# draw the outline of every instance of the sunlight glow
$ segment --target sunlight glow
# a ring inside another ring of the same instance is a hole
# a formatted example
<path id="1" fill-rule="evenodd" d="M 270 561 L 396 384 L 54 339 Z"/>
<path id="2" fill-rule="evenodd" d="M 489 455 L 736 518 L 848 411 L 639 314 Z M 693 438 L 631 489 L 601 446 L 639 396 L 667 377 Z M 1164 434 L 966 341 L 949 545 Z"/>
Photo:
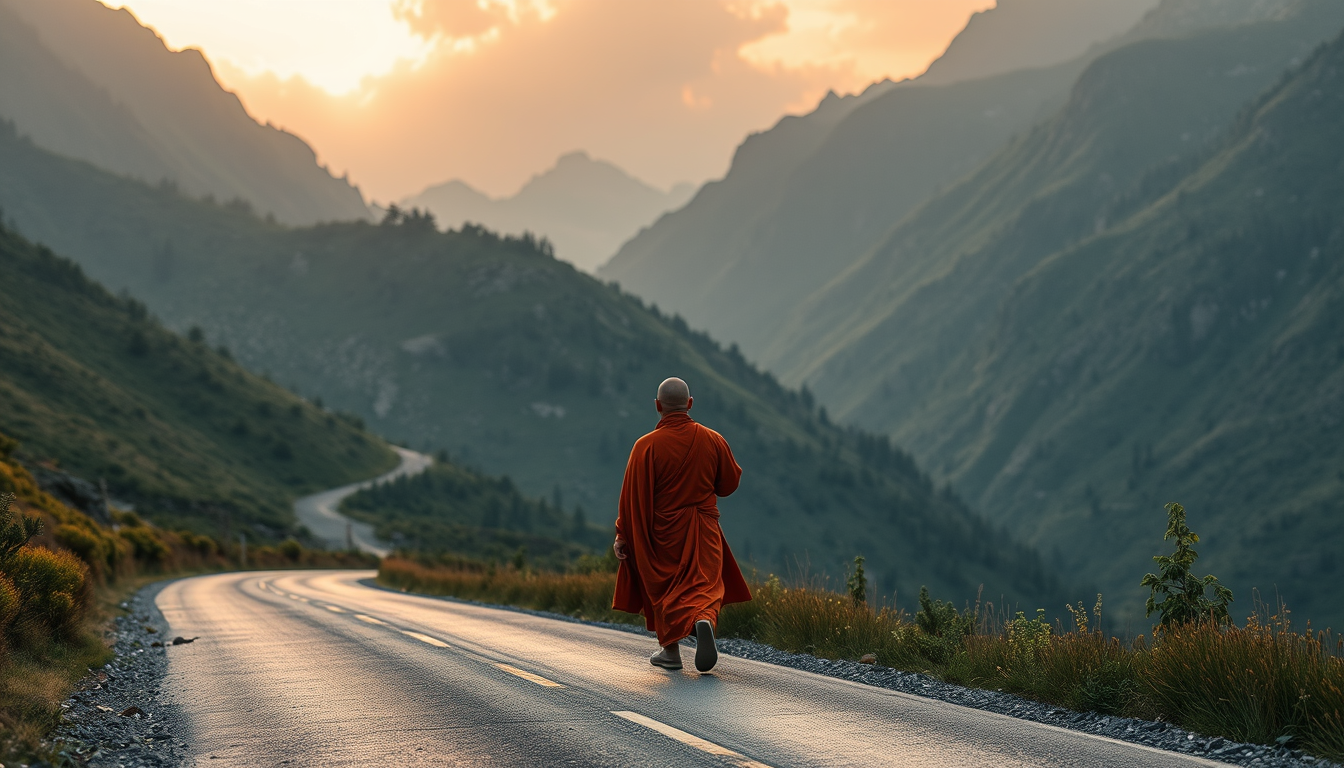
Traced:
<path id="1" fill-rule="evenodd" d="M 142 23 L 155 29 L 172 49 L 199 48 L 214 62 L 229 64 L 233 70 L 253 76 L 268 72 L 284 80 L 297 75 L 335 96 L 355 90 L 365 78 L 390 73 L 399 62 L 419 63 L 434 49 L 434 43 L 415 35 L 407 25 L 393 17 L 391 0 L 132 0 L 125 2 L 102 0 L 108 7 L 128 7 Z"/>

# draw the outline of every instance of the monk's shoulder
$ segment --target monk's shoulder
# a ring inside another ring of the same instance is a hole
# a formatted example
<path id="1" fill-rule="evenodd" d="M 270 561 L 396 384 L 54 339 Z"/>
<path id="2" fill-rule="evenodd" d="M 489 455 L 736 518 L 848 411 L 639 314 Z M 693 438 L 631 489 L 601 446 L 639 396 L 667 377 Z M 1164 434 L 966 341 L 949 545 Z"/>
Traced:
<path id="1" fill-rule="evenodd" d="M 727 440 L 719 433 L 713 429 L 697 422 L 700 429 L 710 437 L 712 441 L 719 445 L 726 446 L 728 445 Z"/>
<path id="2" fill-rule="evenodd" d="M 635 441 L 633 448 L 632 453 L 642 453 L 653 448 L 659 440 L 659 434 L 657 429 L 642 436 Z"/>

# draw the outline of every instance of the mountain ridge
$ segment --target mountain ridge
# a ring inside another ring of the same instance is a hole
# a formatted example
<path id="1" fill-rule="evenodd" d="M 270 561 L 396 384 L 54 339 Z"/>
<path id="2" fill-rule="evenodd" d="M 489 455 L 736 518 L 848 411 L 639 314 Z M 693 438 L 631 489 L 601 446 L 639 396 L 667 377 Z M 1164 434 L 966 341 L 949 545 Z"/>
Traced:
<path id="1" fill-rule="evenodd" d="M 170 51 L 156 33 L 141 24 L 127 8 L 112 9 L 94 0 L 43 0 L 40 4 L 0 0 L 0 17 L 5 17 L 6 65 L 0 72 L 0 117 L 14 121 L 21 130 L 49 148 L 152 183 L 168 180 L 192 195 L 245 200 L 258 211 L 294 223 L 367 217 L 369 213 L 358 190 L 319 167 L 314 150 L 295 135 L 255 122 L 236 95 L 220 87 L 208 62 L 199 50 Z"/>

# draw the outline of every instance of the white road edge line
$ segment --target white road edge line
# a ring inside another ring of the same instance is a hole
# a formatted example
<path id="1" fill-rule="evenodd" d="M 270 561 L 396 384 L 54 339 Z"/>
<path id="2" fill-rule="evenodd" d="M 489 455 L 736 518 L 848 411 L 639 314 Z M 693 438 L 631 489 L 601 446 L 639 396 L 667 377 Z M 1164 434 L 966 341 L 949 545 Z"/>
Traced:
<path id="1" fill-rule="evenodd" d="M 741 768 L 771 768 L 765 764 L 752 760 L 741 754 L 729 749 L 643 715 L 629 711 L 610 711 L 614 715 L 650 729 L 668 737 L 712 755 L 730 758 Z"/>
<path id="2" fill-rule="evenodd" d="M 497 667 L 506 672 L 544 687 L 559 688 L 565 688 L 563 684 L 557 683 L 535 674 L 503 663 L 496 663 Z"/>
<path id="3" fill-rule="evenodd" d="M 447 643 L 427 635 L 410 631 L 402 630 L 403 634 L 433 646 L 442 648 L 446 648 L 450 647 Z"/>
<path id="4" fill-rule="evenodd" d="M 367 623 L 382 626 L 386 626 L 385 622 L 369 616 L 361 614 L 355 614 L 354 617 Z"/>

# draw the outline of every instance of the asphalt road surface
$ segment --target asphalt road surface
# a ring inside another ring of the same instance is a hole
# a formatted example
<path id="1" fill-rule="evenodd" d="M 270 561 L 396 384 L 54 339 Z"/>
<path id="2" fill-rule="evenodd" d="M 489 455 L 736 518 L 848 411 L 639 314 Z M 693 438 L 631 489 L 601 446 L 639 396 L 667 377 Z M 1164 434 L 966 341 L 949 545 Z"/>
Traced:
<path id="1" fill-rule="evenodd" d="M 170 649 L 166 689 L 187 717 L 189 747 L 200 766 L 775 766 L 1108 766 L 1142 768 L 1215 765 L 1207 761 L 729 656 L 710 674 L 660 671 L 646 660 L 656 648 L 652 639 L 616 630 L 383 590 L 361 584 L 372 572 L 290 571 L 222 574 L 185 579 L 168 585 L 156 599 L 174 634 L 200 639 Z"/>
<path id="2" fill-rule="evenodd" d="M 298 499 L 294 504 L 294 510 L 299 520 L 330 549 L 344 549 L 351 547 L 383 557 L 389 553 L 390 546 L 375 537 L 370 524 L 350 520 L 337 511 L 342 500 L 358 491 L 398 477 L 417 474 L 430 466 L 433 460 L 429 456 L 397 446 L 391 446 L 402 458 L 397 468 L 374 479 L 332 489 Z"/>

